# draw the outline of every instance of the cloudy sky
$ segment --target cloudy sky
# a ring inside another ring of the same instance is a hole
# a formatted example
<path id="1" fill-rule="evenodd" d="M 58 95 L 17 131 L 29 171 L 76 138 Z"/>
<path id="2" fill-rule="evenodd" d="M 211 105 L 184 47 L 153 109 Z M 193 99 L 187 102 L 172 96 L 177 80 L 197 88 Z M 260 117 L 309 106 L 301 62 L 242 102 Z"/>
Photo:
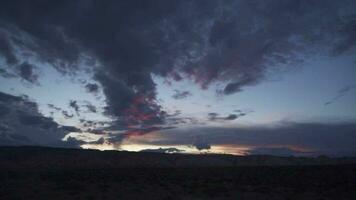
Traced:
<path id="1" fill-rule="evenodd" d="M 63 147 L 109 149 L 136 151 L 142 150 L 193 153 L 203 152 L 236 154 L 240 155 L 259 154 L 315 156 L 323 154 L 331 156 L 356 156 L 356 13 L 354 0 L 230 0 L 153 1 L 135 0 L 126 1 L 66 0 L 60 1 L 38 0 L 3 0 L 0 4 L 0 145 L 39 145 Z"/>

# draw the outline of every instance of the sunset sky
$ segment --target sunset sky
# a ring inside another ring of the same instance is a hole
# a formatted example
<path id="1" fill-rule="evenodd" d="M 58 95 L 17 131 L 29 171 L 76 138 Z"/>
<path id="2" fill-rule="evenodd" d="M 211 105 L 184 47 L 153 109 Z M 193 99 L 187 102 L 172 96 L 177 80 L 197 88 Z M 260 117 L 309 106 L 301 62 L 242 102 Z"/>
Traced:
<path id="1" fill-rule="evenodd" d="M 307 156 L 327 155 L 332 156 L 356 156 L 356 1 L 350 0 L 239 0 L 143 1 L 136 0 L 124 1 L 66 0 L 60 1 L 32 0 L 1 0 L 0 5 L 0 145 L 36 145 L 77 148 L 113 149 L 117 150 L 195 153 L 224 153 L 241 155 L 260 154 Z"/>

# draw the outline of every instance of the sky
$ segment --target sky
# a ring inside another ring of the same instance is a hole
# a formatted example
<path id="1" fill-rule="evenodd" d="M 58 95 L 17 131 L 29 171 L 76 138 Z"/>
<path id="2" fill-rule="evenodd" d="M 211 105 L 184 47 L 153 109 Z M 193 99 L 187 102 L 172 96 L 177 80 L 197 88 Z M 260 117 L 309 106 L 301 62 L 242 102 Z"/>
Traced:
<path id="1" fill-rule="evenodd" d="M 356 2 L 352 0 L 333 1 L 285 0 L 267 0 L 261 1 L 233 0 L 148 1 L 138 0 L 129 1 L 67 0 L 62 1 L 36 0 L 5 0 L 0 2 L 0 145 L 35 145 L 74 148 L 88 148 L 104 150 L 147 151 L 170 153 L 216 153 L 242 155 L 265 154 L 288 156 L 356 156 L 356 10 Z"/>

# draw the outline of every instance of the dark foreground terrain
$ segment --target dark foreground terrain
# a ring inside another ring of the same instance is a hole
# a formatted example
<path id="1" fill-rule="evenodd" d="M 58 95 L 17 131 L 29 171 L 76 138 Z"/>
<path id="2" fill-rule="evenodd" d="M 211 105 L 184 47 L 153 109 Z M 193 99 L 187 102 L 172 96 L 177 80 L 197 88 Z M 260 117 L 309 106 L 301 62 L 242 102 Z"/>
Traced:
<path id="1" fill-rule="evenodd" d="M 356 159 L 348 158 L 331 159 L 326 157 L 312 158 L 281 157 L 265 156 L 251 156 L 241 157 L 225 155 L 193 155 L 119 152 L 108 151 L 104 152 L 87 150 L 61 149 L 38 147 L 0 147 L 0 199 L 125 199 L 238 199 L 266 199 L 270 200 L 279 199 L 308 199 L 312 200 L 331 199 L 356 199 Z"/>

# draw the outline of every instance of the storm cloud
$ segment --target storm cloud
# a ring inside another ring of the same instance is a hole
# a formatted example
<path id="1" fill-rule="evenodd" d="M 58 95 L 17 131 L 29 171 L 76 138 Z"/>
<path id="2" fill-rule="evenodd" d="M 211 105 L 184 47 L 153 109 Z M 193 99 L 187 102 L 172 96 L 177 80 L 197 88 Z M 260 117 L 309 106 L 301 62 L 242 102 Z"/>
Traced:
<path id="1" fill-rule="evenodd" d="M 61 126 L 55 122 L 52 118 L 46 117 L 39 113 L 37 104 L 25 98 L 12 95 L 0 92 L 0 109 L 7 111 L 2 113 L 0 120 L 0 145 L 39 145 L 46 146 L 69 147 L 80 147 L 78 146 L 73 146 L 61 140 L 68 133 L 74 131 L 81 131 L 75 127 L 65 126 Z"/>
<path id="2" fill-rule="evenodd" d="M 96 94 L 99 90 L 99 88 L 98 84 L 94 83 L 89 83 L 85 85 L 85 87 L 87 91 L 87 92 Z"/>
<path id="3" fill-rule="evenodd" d="M 38 78 L 38 75 L 34 73 L 35 67 L 35 66 L 29 63 L 25 62 L 18 66 L 18 69 L 20 77 L 27 81 L 31 83 L 36 83 Z"/>
<path id="4" fill-rule="evenodd" d="M 233 1 L 199 0 L 191 1 L 168 1 L 164 0 L 150 1 L 137 0 L 129 1 L 119 1 L 113 0 L 101 1 L 71 0 L 55 1 L 35 0 L 30 2 L 23 0 L 5 0 L 0 3 L 0 55 L 10 70 L 20 63 L 27 63 L 20 72 L 21 77 L 30 82 L 36 82 L 37 76 L 32 69 L 37 63 L 48 64 L 65 75 L 89 68 L 93 75 L 93 81 L 98 82 L 105 98 L 104 114 L 112 118 L 116 124 L 126 130 L 134 126 L 150 127 L 164 124 L 167 116 L 157 100 L 156 84 L 152 77 L 157 76 L 176 81 L 188 79 L 199 85 L 202 89 L 206 89 L 217 83 L 221 86 L 216 92 L 220 95 L 230 95 L 263 81 L 271 74 L 275 74 L 302 63 L 310 55 L 314 55 L 320 49 L 325 49 L 324 54 L 337 56 L 351 49 L 356 45 L 355 28 L 355 11 L 350 8 L 356 7 L 355 0 L 337 1 L 331 0 L 321 1 L 299 0 Z M 99 89 L 96 84 L 86 84 L 85 89 L 89 92 L 95 92 Z M 232 120 L 238 118 L 240 114 L 232 114 L 221 119 Z M 79 107 L 74 101 L 70 106 L 79 114 Z M 178 95 L 179 98 L 187 95 Z"/>

